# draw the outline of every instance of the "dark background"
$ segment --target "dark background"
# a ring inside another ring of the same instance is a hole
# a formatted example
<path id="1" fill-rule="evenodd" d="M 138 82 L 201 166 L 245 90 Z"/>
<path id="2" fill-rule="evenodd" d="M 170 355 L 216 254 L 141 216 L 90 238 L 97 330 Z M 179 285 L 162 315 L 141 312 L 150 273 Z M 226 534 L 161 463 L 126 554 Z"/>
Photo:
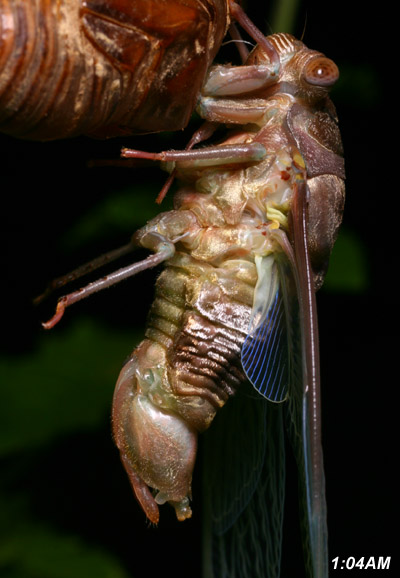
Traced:
<path id="1" fill-rule="evenodd" d="M 0 576 L 10 578 L 114 578 L 156 576 L 168 569 L 176 578 L 200 575 L 200 507 L 195 504 L 193 520 L 179 525 L 169 509 L 163 508 L 159 529 L 149 527 L 132 496 L 110 433 L 110 406 L 114 384 L 123 361 L 141 337 L 156 275 L 152 271 L 73 307 L 53 332 L 43 332 L 40 323 L 52 314 L 55 298 L 36 309 L 31 302 L 49 280 L 128 240 L 131 233 L 160 210 L 153 201 L 166 176 L 155 168 L 87 167 L 90 159 L 116 159 L 122 145 L 149 150 L 185 147 L 191 128 L 183 133 L 102 141 L 84 138 L 48 143 L 25 142 L 0 136 L 2 209 L 2 332 L 0 427 L 1 490 L 0 499 Z M 382 65 L 384 55 L 377 47 L 378 31 L 382 30 L 379 8 L 368 12 L 360 2 L 321 3 L 315 0 L 284 9 L 289 16 L 285 30 L 304 37 L 304 43 L 334 59 L 341 71 L 341 80 L 331 95 L 338 109 L 345 151 L 347 179 L 347 201 L 343 225 L 325 287 L 318 294 L 323 402 L 323 427 L 329 523 L 330 558 L 391 556 L 394 569 L 393 533 L 395 526 L 394 449 L 395 367 L 394 323 L 397 286 L 393 273 L 395 262 L 395 186 L 392 175 L 395 170 L 383 129 L 390 114 Z M 296 517 L 288 511 L 282 577 L 299 576 L 295 538 Z M 249 1 L 247 13 L 263 31 L 284 31 L 273 28 L 277 7 L 266 2 L 267 9 Z M 170 208 L 170 198 L 161 209 Z M 194 495 L 200 482 L 195 478 Z"/>

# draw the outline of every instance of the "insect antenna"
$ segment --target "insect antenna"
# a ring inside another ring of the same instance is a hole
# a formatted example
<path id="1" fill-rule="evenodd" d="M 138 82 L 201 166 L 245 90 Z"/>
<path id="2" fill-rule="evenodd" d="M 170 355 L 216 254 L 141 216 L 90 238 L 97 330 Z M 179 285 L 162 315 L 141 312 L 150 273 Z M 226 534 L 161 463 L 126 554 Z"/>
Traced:
<path id="1" fill-rule="evenodd" d="M 308 15 L 306 11 L 304 18 L 304 22 L 303 29 L 300 39 L 302 41 L 303 41 L 305 34 L 307 25 L 307 21 Z"/>
<path id="2" fill-rule="evenodd" d="M 241 59 L 243 64 L 246 61 L 250 52 L 245 45 L 248 44 L 253 47 L 253 46 L 249 41 L 245 41 L 242 37 L 237 27 L 233 22 L 229 28 L 229 33 L 232 39 L 232 40 L 228 41 L 223 44 L 225 46 L 233 41 L 235 43 Z"/>

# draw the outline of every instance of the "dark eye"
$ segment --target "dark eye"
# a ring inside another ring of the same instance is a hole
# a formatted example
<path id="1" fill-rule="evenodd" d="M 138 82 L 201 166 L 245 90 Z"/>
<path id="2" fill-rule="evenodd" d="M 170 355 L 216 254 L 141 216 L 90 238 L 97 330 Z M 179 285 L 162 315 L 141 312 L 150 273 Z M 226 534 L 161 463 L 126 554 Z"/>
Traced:
<path id="1" fill-rule="evenodd" d="M 328 87 L 334 84 L 339 79 L 339 71 L 337 65 L 331 60 L 325 57 L 316 57 L 308 62 L 305 67 L 303 73 L 304 80 L 310 84 L 324 87 Z"/>

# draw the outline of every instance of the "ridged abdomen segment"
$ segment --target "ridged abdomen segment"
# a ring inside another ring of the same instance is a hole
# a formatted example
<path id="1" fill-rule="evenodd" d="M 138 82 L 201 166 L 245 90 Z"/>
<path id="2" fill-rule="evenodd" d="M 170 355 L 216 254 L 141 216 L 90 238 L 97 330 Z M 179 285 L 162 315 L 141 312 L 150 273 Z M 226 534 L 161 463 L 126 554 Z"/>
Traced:
<path id="1" fill-rule="evenodd" d="M 119 0 L 0 0 L 0 131 L 21 138 L 44 140 L 64 138 L 85 134 L 101 137 L 119 136 L 136 132 L 150 132 L 183 128 L 188 122 L 208 67 L 221 43 L 227 21 L 226 0 L 190 1 L 131 0 L 123 2 Z"/>
<path id="2" fill-rule="evenodd" d="M 46 0 L 37 0 L 32 2 L 7 0 L 2 0 L 0 8 L 4 25 L 1 32 L 1 39 L 3 46 L 3 56 L 0 72 L 1 79 L 0 90 L 1 130 L 17 136 L 33 136 L 41 130 L 40 123 L 46 124 L 51 120 L 56 123 L 62 121 L 54 116 L 54 110 L 60 106 L 60 100 L 64 100 L 77 91 L 76 83 L 81 73 L 76 57 L 77 50 L 70 53 L 68 43 L 62 32 L 69 27 L 59 3 Z M 70 122 L 74 126 L 75 117 L 70 114 Z M 64 116 L 68 110 L 64 108 Z M 76 106 L 72 101 L 70 106 Z"/>
<path id="3" fill-rule="evenodd" d="M 57 2 L 50 0 L 0 0 L 0 131 L 17 137 L 42 140 L 68 137 L 83 133 L 93 132 L 107 122 L 114 121 L 114 112 L 123 92 L 132 93 L 132 73 L 123 74 L 100 52 L 94 48 L 86 36 L 82 26 L 81 3 L 77 0 L 64 0 Z M 126 112 L 120 107 L 118 113 L 121 118 Z M 125 104 L 131 112 L 131 99 Z"/>
<path id="4" fill-rule="evenodd" d="M 240 352 L 248 327 L 252 304 L 255 278 L 253 264 L 238 261 L 229 267 L 217 267 L 199 262 L 184 254 L 179 254 L 171 261 L 158 279 L 156 286 L 156 295 L 149 317 L 146 337 L 164 347 L 166 352 L 168 379 L 173 395 L 183 399 L 197 397 L 207 402 L 213 413 L 226 402 L 244 380 L 244 376 L 240 361 Z M 210 415 L 197 410 L 188 420 L 199 431 L 209 426 Z"/>

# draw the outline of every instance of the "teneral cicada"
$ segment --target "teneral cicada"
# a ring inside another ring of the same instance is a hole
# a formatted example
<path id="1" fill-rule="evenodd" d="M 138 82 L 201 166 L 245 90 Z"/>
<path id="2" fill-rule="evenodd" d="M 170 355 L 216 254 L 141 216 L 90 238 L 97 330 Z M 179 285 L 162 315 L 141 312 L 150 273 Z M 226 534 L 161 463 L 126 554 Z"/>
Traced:
<path id="1" fill-rule="evenodd" d="M 228 24 L 227 0 L 62 0 L 54 3 L 44 0 L 0 0 L 0 131 L 21 138 L 44 140 L 63 138 L 84 134 L 106 137 L 132 133 L 180 129 L 187 125 L 208 68 L 220 46 Z"/>
<path id="2" fill-rule="evenodd" d="M 123 155 L 154 158 L 169 163 L 182 184 L 175 196 L 175 209 L 161 214 L 133 235 L 133 244 L 149 249 L 155 254 L 61 299 L 48 328 L 56 323 L 67 306 L 89 294 L 164 261 L 166 267 L 157 280 L 155 300 L 150 312 L 146 335 L 122 369 L 114 394 L 113 423 L 115 439 L 136 497 L 150 520 L 157 524 L 160 504 L 171 503 L 179 520 L 191 517 L 191 480 L 196 457 L 198 433 L 208 429 L 218 412 L 215 425 L 216 438 L 208 446 L 205 482 L 208 487 L 205 509 L 206 563 L 211 577 L 279 576 L 284 489 L 284 424 L 298 464 L 303 536 L 307 575 L 314 578 L 328 576 L 326 514 L 320 426 L 320 404 L 315 290 L 321 286 L 342 215 L 344 199 L 344 165 L 335 109 L 327 94 L 339 77 L 335 63 L 286 33 L 263 37 L 235 4 L 231 4 L 238 21 L 258 43 L 242 66 L 215 66 L 209 71 L 197 109 L 206 122 L 185 151 L 151 154 L 126 149 Z M 191 148 L 222 126 L 227 132 L 215 145 Z M 235 419 L 232 437 L 227 440 L 227 423 Z M 235 406 L 236 418 L 227 411 Z"/>

